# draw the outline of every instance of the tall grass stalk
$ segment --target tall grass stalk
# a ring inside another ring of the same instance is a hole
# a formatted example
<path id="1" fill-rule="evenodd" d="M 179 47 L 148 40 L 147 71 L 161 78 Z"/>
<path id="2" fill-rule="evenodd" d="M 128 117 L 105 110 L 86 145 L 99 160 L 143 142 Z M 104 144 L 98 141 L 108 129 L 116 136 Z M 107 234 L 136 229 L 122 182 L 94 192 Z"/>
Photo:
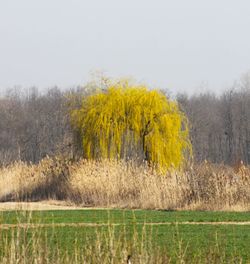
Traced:
<path id="1" fill-rule="evenodd" d="M 83 237 L 76 233 L 71 245 L 67 244 L 65 246 L 63 239 L 64 235 L 59 235 L 60 232 L 65 232 L 64 227 L 61 229 L 54 226 L 44 228 L 40 227 L 34 228 L 23 227 L 21 224 L 22 220 L 14 227 L 4 230 L 0 229 L 0 263 L 13 264 L 35 263 L 39 264 L 50 263 L 102 263 L 104 264 L 109 263 L 118 264 L 126 263 L 129 258 L 132 264 L 137 263 L 145 264 L 149 263 L 240 263 L 244 260 L 239 256 L 235 250 L 231 255 L 225 252 L 225 246 L 219 238 L 215 239 L 215 243 L 208 246 L 205 250 L 197 247 L 191 255 L 189 244 L 183 240 L 176 223 L 175 234 L 172 239 L 170 245 L 160 245 L 155 241 L 156 233 L 152 226 L 148 226 L 144 224 L 138 228 L 136 218 L 132 225 L 124 225 L 121 227 L 116 226 L 110 221 L 108 226 L 104 227 L 91 227 L 90 232 L 82 232 Z M 78 232 L 84 227 L 78 227 Z M 29 221 L 32 222 L 32 215 Z"/>

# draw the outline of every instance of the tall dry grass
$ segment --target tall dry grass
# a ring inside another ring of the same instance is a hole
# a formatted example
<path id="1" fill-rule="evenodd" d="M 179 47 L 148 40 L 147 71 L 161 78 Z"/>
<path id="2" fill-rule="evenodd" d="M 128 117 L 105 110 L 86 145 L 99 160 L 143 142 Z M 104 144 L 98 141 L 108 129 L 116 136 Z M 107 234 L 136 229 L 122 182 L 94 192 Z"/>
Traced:
<path id="1" fill-rule="evenodd" d="M 29 201 L 51 199 L 64 200 L 83 206 L 113 207 L 132 208 L 163 209 L 198 209 L 221 210 L 250 210 L 250 169 L 242 164 L 236 170 L 228 166 L 212 164 L 205 162 L 201 164 L 190 166 L 181 172 L 171 171 L 163 175 L 161 175 L 145 164 L 138 164 L 134 161 L 110 161 L 106 160 L 96 161 L 81 160 L 73 163 L 67 159 L 58 158 L 45 158 L 38 165 L 27 164 L 19 162 L 0 169 L 0 200 L 5 201 L 16 200 L 14 201 L 27 200 Z"/>
<path id="2" fill-rule="evenodd" d="M 53 199 L 53 198 L 61 200 L 65 199 L 69 190 L 69 174 L 70 162 L 66 159 L 55 157 L 57 158 L 46 158 L 42 160 L 37 165 L 20 162 L 16 162 L 6 167 L 0 168 L 0 201 L 10 201 L 33 200 Z"/>
<path id="3" fill-rule="evenodd" d="M 0 263 L 7 264 L 14 264 L 18 263 L 22 264 L 33 263 L 39 264 L 50 263 L 60 264 L 65 263 L 86 263 L 97 264 L 101 263 L 105 264 L 142 263 L 140 264 L 153 263 L 165 264 L 176 263 L 182 264 L 187 263 L 209 263 L 213 264 L 224 263 L 245 263 L 243 258 L 237 250 L 231 253 L 226 252 L 224 243 L 218 239 L 206 248 L 200 248 L 192 249 L 187 242 L 184 242 L 178 231 L 178 225 L 175 226 L 175 231 L 171 241 L 171 245 L 165 244 L 161 246 L 155 242 L 155 237 L 152 230 L 148 229 L 143 224 L 140 231 L 136 227 L 136 221 L 133 226 L 127 229 L 124 225 L 124 228 L 118 231 L 112 223 L 105 229 L 94 228 L 91 233 L 83 233 L 83 237 L 76 236 L 71 245 L 63 245 L 62 237 L 58 235 L 59 230 L 52 230 L 56 227 L 51 226 L 52 232 L 48 229 L 38 228 L 23 228 L 20 223 L 15 229 L 1 230 L 0 235 Z"/>

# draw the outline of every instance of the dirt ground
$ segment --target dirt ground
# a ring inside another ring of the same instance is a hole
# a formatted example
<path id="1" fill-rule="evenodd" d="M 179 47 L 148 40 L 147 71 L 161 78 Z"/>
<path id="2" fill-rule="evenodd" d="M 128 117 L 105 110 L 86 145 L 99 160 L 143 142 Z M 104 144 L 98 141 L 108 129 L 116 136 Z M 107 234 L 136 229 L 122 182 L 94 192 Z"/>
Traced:
<path id="1" fill-rule="evenodd" d="M 32 228 L 38 228 L 59 227 L 83 227 L 110 226 L 110 223 L 103 223 L 99 224 L 93 223 L 60 223 L 46 224 L 23 223 L 19 224 L 0 224 L 0 230 L 3 229 L 9 229 L 18 227 L 19 228 L 25 228 L 23 229 Z M 249 220 L 245 222 L 178 222 L 178 225 L 250 225 L 250 224 Z M 165 225 L 170 225 L 174 224 L 170 222 L 165 222 L 163 223 L 138 223 L 138 225 L 148 225 L 152 226 Z M 124 223 L 113 223 L 112 226 L 120 226 L 124 225 Z"/>
<path id="2" fill-rule="evenodd" d="M 13 210 L 59 210 L 69 210 L 84 209 L 83 207 L 79 207 L 73 206 L 68 203 L 63 201 L 59 201 L 49 200 L 49 201 L 29 202 L 0 202 L 0 211 Z"/>
<path id="3" fill-rule="evenodd" d="M 79 209 L 83 210 L 90 209 L 108 209 L 108 208 L 100 207 L 78 206 L 76 206 L 67 201 L 49 200 L 43 200 L 45 201 L 29 202 L 0 202 L 0 211 L 15 210 L 30 210 L 35 211 L 35 210 L 39 211 L 44 210 L 79 210 Z M 232 206 L 227 208 L 226 206 L 222 208 L 218 208 L 217 211 L 232 212 L 250 212 L 250 208 L 248 205 L 248 207 L 240 205 L 235 205 L 237 206 Z M 205 210 L 209 210 L 213 211 L 213 209 L 208 208 L 204 208 L 198 204 L 194 204 L 189 207 L 181 208 L 177 208 L 176 211 L 181 211 L 186 210 L 184 211 Z M 115 205 L 111 206 L 110 205 L 109 209 L 114 208 L 118 208 Z M 136 210 L 141 210 L 139 209 L 133 209 Z"/>

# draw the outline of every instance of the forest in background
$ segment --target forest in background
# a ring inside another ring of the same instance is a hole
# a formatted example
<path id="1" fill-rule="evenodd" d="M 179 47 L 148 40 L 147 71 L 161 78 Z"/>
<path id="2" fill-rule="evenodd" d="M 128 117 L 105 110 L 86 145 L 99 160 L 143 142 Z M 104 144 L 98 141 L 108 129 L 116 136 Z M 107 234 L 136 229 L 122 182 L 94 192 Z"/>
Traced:
<path id="1" fill-rule="evenodd" d="M 72 130 L 70 126 L 69 115 L 69 109 L 74 103 L 74 107 L 81 104 L 81 98 L 86 95 L 95 91 L 97 88 L 93 83 L 85 86 L 63 91 L 57 87 L 51 88 L 42 93 L 36 88 L 23 89 L 15 88 L 7 90 L 4 96 L 0 97 L 0 165 L 5 165 L 18 160 L 35 163 L 47 156 L 52 156 L 60 154 L 73 158 L 82 155 L 77 136 Z M 233 164 L 241 159 L 246 164 L 250 164 L 250 76 L 247 75 L 237 83 L 227 89 L 219 95 L 211 92 L 205 92 L 191 95 L 183 94 L 178 94 L 176 98 L 182 111 L 184 111 L 189 120 L 191 140 L 193 147 L 194 160 L 198 162 L 205 160 L 217 163 Z"/>

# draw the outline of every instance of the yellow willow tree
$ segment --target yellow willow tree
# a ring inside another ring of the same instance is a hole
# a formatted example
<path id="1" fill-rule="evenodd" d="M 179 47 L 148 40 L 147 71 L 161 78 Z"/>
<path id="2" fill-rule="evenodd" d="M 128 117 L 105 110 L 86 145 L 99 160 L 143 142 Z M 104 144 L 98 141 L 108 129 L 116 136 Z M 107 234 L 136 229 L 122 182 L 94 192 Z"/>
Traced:
<path id="1" fill-rule="evenodd" d="M 81 134 L 84 157 L 92 159 L 107 158 L 140 158 L 146 160 L 152 165 L 164 171 L 171 167 L 178 168 L 183 164 L 187 153 L 191 154 L 191 145 L 189 139 L 189 133 L 187 120 L 184 114 L 180 111 L 176 102 L 168 100 L 164 94 L 157 90 L 149 90 L 146 86 L 140 85 L 131 85 L 126 81 L 122 81 L 118 83 L 112 84 L 106 89 L 97 93 L 83 98 L 81 109 L 72 110 L 71 115 L 71 120 L 73 125 Z"/>

